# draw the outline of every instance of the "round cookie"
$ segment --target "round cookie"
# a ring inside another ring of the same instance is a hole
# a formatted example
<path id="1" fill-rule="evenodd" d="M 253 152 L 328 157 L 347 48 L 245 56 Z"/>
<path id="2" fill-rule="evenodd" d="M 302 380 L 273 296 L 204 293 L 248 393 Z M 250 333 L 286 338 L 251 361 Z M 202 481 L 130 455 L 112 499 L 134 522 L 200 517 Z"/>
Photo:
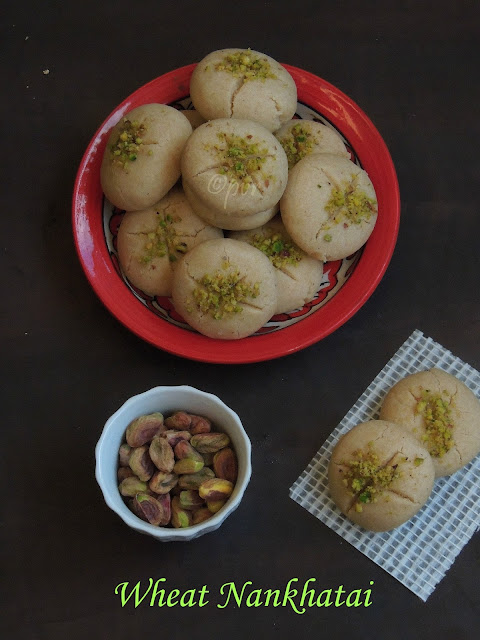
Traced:
<path id="1" fill-rule="evenodd" d="M 183 148 L 192 131 L 189 121 L 175 108 L 160 104 L 147 104 L 136 108 L 125 115 L 112 129 L 105 149 L 100 172 L 102 189 L 109 201 L 120 209 L 130 211 L 142 210 L 155 204 L 171 189 L 180 176 L 180 159 Z"/>
<path id="2" fill-rule="evenodd" d="M 286 153 L 289 165 L 289 169 L 293 168 L 302 158 L 313 153 L 332 153 L 350 159 L 350 155 L 341 137 L 337 132 L 323 124 L 315 121 L 294 119 L 282 126 L 275 134 L 275 135 L 282 145 Z"/>
<path id="3" fill-rule="evenodd" d="M 288 184 L 280 204 L 281 213 L 285 226 L 295 242 L 309 255 L 324 261 L 343 259 L 361 248 L 372 232 L 377 218 L 378 206 L 374 188 L 366 172 L 348 159 L 335 154 L 315 153 L 303 158 L 290 170 Z"/>
<path id="4" fill-rule="evenodd" d="M 174 273 L 172 295 L 175 308 L 191 326 L 206 336 L 222 339 L 236 339 L 245 337 L 254 333 L 270 319 L 275 310 L 277 299 L 275 270 L 267 257 L 260 251 L 245 243 L 230 239 L 209 240 L 197 246 L 180 261 Z"/>
<path id="5" fill-rule="evenodd" d="M 229 215 L 222 212 L 215 211 L 201 200 L 189 187 L 188 184 L 184 183 L 185 192 L 194 211 L 209 224 L 227 230 L 242 230 L 251 229 L 260 226 L 275 216 L 279 209 L 278 204 L 264 211 L 246 216 L 239 216 Z"/>
<path id="6" fill-rule="evenodd" d="M 194 213 L 183 192 L 175 187 L 157 204 L 142 211 L 128 212 L 124 215 L 117 237 L 117 246 L 119 261 L 125 275 L 132 284 L 150 296 L 171 296 L 173 270 L 181 257 L 195 246 L 206 240 L 224 237 L 221 230 L 208 225 Z"/>
<path id="7" fill-rule="evenodd" d="M 207 121 L 219 118 L 236 118 L 257 121 L 272 132 L 293 117 L 297 106 L 297 92 L 295 82 L 286 69 L 272 58 L 260 52 L 242 49 L 224 49 L 210 53 L 199 62 L 192 75 L 190 83 L 190 96 L 195 107 Z"/>
<path id="8" fill-rule="evenodd" d="M 323 263 L 307 255 L 293 243 L 284 226 L 279 216 L 262 226 L 249 231 L 236 231 L 229 234 L 230 238 L 246 242 L 265 253 L 275 267 L 277 282 L 277 304 L 275 312 L 277 314 L 289 312 L 303 307 L 305 303 L 313 299 L 320 287 L 323 273 Z"/>
<path id="9" fill-rule="evenodd" d="M 427 450 L 407 431 L 390 422 L 378 419 L 357 425 L 339 440 L 332 453 L 328 471 L 329 486 L 331 495 L 338 508 L 352 521 L 371 531 L 387 531 L 401 525 L 418 512 L 428 499 L 433 487 L 435 474 L 432 460 Z"/>
<path id="10" fill-rule="evenodd" d="M 227 119 L 218 119 L 201 125 L 191 135 L 185 147 L 182 157 L 182 180 L 188 198 L 192 192 L 212 214 L 224 217 L 239 218 L 263 212 L 277 205 L 286 187 L 288 176 L 288 162 L 284 151 L 277 139 L 267 130 L 257 123 L 245 120 Z"/>
<path id="11" fill-rule="evenodd" d="M 383 402 L 380 413 L 380 418 L 394 422 L 409 430 L 430 452 L 434 464 L 436 477 L 450 475 L 471 461 L 480 451 L 480 402 L 470 389 L 455 377 L 437 368 L 432 369 L 407 376 L 394 385 L 387 394 Z"/>

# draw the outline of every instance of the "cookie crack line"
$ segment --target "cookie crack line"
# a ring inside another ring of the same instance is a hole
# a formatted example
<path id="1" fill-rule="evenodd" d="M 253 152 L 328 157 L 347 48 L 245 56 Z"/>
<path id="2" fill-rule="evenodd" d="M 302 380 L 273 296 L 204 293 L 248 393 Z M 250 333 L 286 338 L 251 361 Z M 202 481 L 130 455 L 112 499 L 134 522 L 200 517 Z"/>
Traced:
<path id="1" fill-rule="evenodd" d="M 202 232 L 206 229 L 206 226 L 203 226 L 203 227 L 190 233 L 186 232 L 187 231 L 183 232 L 180 230 L 177 234 L 177 238 L 181 240 L 181 239 L 186 238 L 191 238 L 195 239 Z"/>
<path id="2" fill-rule="evenodd" d="M 364 486 L 354 495 L 352 500 L 347 510 L 347 514 L 355 507 L 358 502 L 360 494 L 361 494 L 367 490 L 375 484 L 373 479 Z M 378 470 L 382 469 L 386 467 L 396 456 L 401 453 L 397 450 L 383 465 L 379 465 Z M 384 434 L 388 427 L 385 427 L 383 431 L 373 442 L 375 442 L 383 437 Z M 381 492 L 383 493 L 389 488 L 387 487 Z M 348 464 L 343 466 L 349 467 Z"/>
<path id="3" fill-rule="evenodd" d="M 279 271 L 283 273 L 283 274 L 291 279 L 295 282 L 300 282 L 302 281 L 294 277 L 291 272 L 289 272 L 285 266 L 281 266 L 279 267 L 274 267 Z"/>
<path id="4" fill-rule="evenodd" d="M 414 399 L 415 403 L 418 403 L 420 401 L 420 397 L 417 397 L 408 387 L 407 391 L 412 397 Z M 402 401 L 400 401 L 402 405 L 403 404 L 405 405 L 407 404 Z M 397 399 L 398 401 L 398 398 Z"/>
<path id="5" fill-rule="evenodd" d="M 373 442 L 377 442 L 379 440 L 383 438 L 386 432 L 389 428 L 390 427 L 387 426 L 383 427 L 382 431 L 377 437 L 373 439 Z"/>
<path id="6" fill-rule="evenodd" d="M 246 76 L 244 76 L 239 78 L 239 83 L 237 83 L 237 86 L 233 88 L 232 94 L 230 100 L 230 117 L 233 118 L 234 116 L 234 104 L 235 100 L 243 86 L 245 85 L 246 81 Z"/>
<path id="7" fill-rule="evenodd" d="M 412 504 L 419 505 L 420 503 L 401 491 L 394 489 L 389 488 L 385 489 L 385 493 L 390 493 L 402 498 L 412 503 Z"/>
<path id="8" fill-rule="evenodd" d="M 253 310 L 263 312 L 263 307 L 261 306 L 256 305 L 245 300 L 244 300 L 239 303 L 239 304 L 244 307 L 246 307 Z"/>
<path id="9" fill-rule="evenodd" d="M 452 448 L 452 450 L 456 452 L 462 465 L 464 464 L 462 456 L 457 444 L 454 441 Z"/>
<path id="10" fill-rule="evenodd" d="M 270 100 L 274 103 L 275 107 L 275 110 L 278 112 L 276 113 L 281 113 L 281 108 L 279 105 L 277 100 L 272 96 L 270 96 Z"/>
<path id="11" fill-rule="evenodd" d="M 379 467 L 381 469 L 385 468 L 387 466 L 394 460 L 396 456 L 403 454 L 403 451 L 399 450 L 401 451 L 396 451 L 384 464 Z"/>
<path id="12" fill-rule="evenodd" d="M 438 392 L 440 392 L 442 385 L 438 376 L 433 367 L 430 371 L 431 374 L 433 378 L 434 378 L 438 385 Z"/>
<path id="13" fill-rule="evenodd" d="M 260 186 L 260 182 L 255 175 L 252 174 L 250 177 L 251 177 L 252 182 L 255 186 L 255 187 L 260 193 L 263 196 L 265 193 L 264 188 L 263 190 Z"/>
<path id="14" fill-rule="evenodd" d="M 209 171 L 222 168 L 223 167 L 223 163 L 218 163 L 216 164 L 208 167 L 201 170 L 192 176 L 192 180 L 193 179 Z M 221 175 L 223 174 L 218 174 Z"/>
<path id="15" fill-rule="evenodd" d="M 320 170 L 325 176 L 329 182 L 329 184 L 334 186 L 336 189 L 340 189 L 340 183 L 336 180 L 334 176 L 327 171 L 322 167 Z"/>

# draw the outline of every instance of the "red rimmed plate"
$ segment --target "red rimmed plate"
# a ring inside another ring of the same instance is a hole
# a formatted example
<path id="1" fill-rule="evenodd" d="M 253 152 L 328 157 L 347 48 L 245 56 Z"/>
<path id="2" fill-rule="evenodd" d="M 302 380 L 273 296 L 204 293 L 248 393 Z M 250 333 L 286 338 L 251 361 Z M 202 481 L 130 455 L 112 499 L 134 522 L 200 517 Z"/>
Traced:
<path id="1" fill-rule="evenodd" d="M 321 288 L 313 301 L 295 312 L 275 317 L 255 335 L 239 340 L 215 340 L 193 332 L 176 314 L 169 300 L 164 298 L 152 299 L 130 286 L 123 276 L 116 260 L 115 239 L 121 214 L 104 199 L 100 184 L 100 165 L 110 129 L 125 113 L 142 104 L 153 102 L 172 104 L 180 109 L 190 107 L 188 97 L 190 76 L 196 65 L 192 64 L 168 73 L 139 88 L 115 109 L 96 132 L 85 153 L 77 174 L 73 196 L 73 228 L 77 251 L 83 268 L 91 285 L 101 300 L 114 316 L 136 335 L 157 347 L 186 358 L 213 363 L 243 363 L 263 361 L 287 355 L 314 344 L 344 324 L 365 302 L 377 287 L 390 261 L 397 240 L 400 212 L 399 188 L 394 167 L 386 145 L 372 122 L 350 98 L 330 84 L 314 75 L 289 65 L 284 65 L 296 82 L 298 93 L 298 117 L 316 119 L 339 131 L 351 152 L 352 159 L 366 170 L 374 184 L 378 201 L 379 215 L 373 232 L 364 248 L 345 260 L 326 264 Z"/>

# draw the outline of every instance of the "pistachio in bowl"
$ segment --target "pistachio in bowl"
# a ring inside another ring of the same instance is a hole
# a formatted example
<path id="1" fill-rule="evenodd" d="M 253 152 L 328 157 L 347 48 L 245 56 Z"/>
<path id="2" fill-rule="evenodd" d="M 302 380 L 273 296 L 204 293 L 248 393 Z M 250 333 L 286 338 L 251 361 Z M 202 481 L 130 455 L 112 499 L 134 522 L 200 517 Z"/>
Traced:
<path id="1" fill-rule="evenodd" d="M 118 514 L 124 522 L 134 529 L 163 541 L 190 540 L 217 529 L 222 523 L 239 505 L 251 475 L 251 446 L 238 415 L 215 396 L 188 386 L 157 387 L 131 398 L 107 420 L 96 448 L 96 477 L 108 506 Z"/>

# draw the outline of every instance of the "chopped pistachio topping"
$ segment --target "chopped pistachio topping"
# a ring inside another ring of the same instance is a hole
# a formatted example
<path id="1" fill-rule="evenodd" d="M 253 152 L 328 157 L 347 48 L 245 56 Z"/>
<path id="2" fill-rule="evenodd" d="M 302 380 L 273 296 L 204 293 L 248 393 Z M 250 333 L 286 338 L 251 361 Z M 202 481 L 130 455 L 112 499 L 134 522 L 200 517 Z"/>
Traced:
<path id="1" fill-rule="evenodd" d="M 118 165 L 127 170 L 128 162 L 134 162 L 137 158 L 140 147 L 143 143 L 143 137 L 146 130 L 145 126 L 137 121 L 131 121 L 124 117 L 117 140 L 110 146 L 110 157 L 113 164 Z"/>
<path id="2" fill-rule="evenodd" d="M 439 394 L 433 394 L 428 390 L 424 390 L 416 405 L 416 413 L 423 416 L 426 433 L 422 437 L 429 450 L 430 454 L 435 457 L 441 457 L 447 453 L 452 447 L 454 443 L 452 435 L 454 425 L 452 421 L 451 406 L 451 399 L 446 391 L 443 391 L 444 398 Z"/>
<path id="3" fill-rule="evenodd" d="M 196 305 L 199 310 L 210 315 L 215 319 L 221 319 L 226 315 L 239 313 L 243 310 L 242 303 L 249 298 L 256 298 L 260 292 L 260 288 L 259 283 L 251 284 L 245 281 L 245 278 L 238 269 L 232 268 L 227 264 L 222 266 L 222 270 L 218 270 L 214 273 L 210 274 L 205 274 L 198 282 L 198 286 L 193 291 L 193 298 Z"/>
<path id="4" fill-rule="evenodd" d="M 289 240 L 280 234 L 271 229 L 266 228 L 263 233 L 257 233 L 249 236 L 248 240 L 250 244 L 264 253 L 276 268 L 281 268 L 290 265 L 296 266 L 302 260 L 302 255 L 299 249 Z"/>
<path id="5" fill-rule="evenodd" d="M 139 259 L 143 264 L 148 264 L 155 258 L 160 258 L 168 255 L 170 262 L 175 262 L 182 254 L 186 253 L 188 249 L 187 244 L 179 239 L 174 223 L 180 222 L 181 218 L 177 216 L 174 217 L 169 214 L 157 212 L 158 218 L 158 223 L 156 228 L 146 234 L 146 239 L 143 253 Z"/>
<path id="6" fill-rule="evenodd" d="M 424 463 L 424 458 L 418 457 L 416 457 L 414 461 L 414 465 L 418 467 L 419 466 Z"/>
<path id="7" fill-rule="evenodd" d="M 364 221 L 368 221 L 377 210 L 377 203 L 375 199 L 370 197 L 363 191 L 358 188 L 358 175 L 353 174 L 351 180 L 338 187 L 333 188 L 329 199 L 325 206 L 326 211 L 330 214 L 329 218 L 329 222 L 335 225 L 343 221 L 347 225 L 351 223 L 355 224 L 359 224 Z M 324 226 L 323 229 L 329 229 L 331 226 Z"/>
<path id="8" fill-rule="evenodd" d="M 326 234 L 323 236 L 323 240 L 326 242 L 331 242 L 332 240 L 332 235 L 330 234 Z"/>
<path id="9" fill-rule="evenodd" d="M 257 56 L 250 49 L 226 55 L 220 62 L 215 65 L 215 70 L 220 71 L 226 71 L 230 73 L 235 77 L 241 77 L 246 81 L 259 79 L 264 82 L 268 78 L 274 79 L 277 77 L 272 71 L 271 66 L 267 59 L 263 59 Z"/>
<path id="10" fill-rule="evenodd" d="M 289 134 L 279 140 L 287 156 L 288 162 L 288 168 L 290 169 L 313 150 L 314 146 L 318 141 L 308 129 L 300 123 L 296 123 L 291 129 Z M 320 188 L 321 188 L 321 185 L 316 185 Z"/>
<path id="11" fill-rule="evenodd" d="M 224 132 L 219 132 L 217 136 L 221 144 L 213 147 L 219 154 L 221 158 L 221 165 L 218 170 L 219 173 L 239 182 L 243 185 L 243 190 L 246 191 L 249 185 L 254 182 L 253 178 L 257 173 L 261 171 L 269 153 L 268 149 L 257 142 L 251 142 L 252 136 L 243 137 L 233 134 L 228 134 Z M 267 176 L 262 172 L 260 176 L 266 184 L 269 179 L 273 179 L 273 176 Z"/>
<path id="12" fill-rule="evenodd" d="M 400 472 L 397 470 L 398 464 L 391 465 L 389 464 L 381 466 L 377 455 L 370 444 L 367 451 L 358 450 L 353 453 L 353 459 L 348 461 L 342 461 L 348 468 L 343 479 L 344 484 L 352 495 L 357 496 L 357 505 L 361 506 L 360 502 L 364 504 L 375 502 L 385 489 L 387 489 L 394 480 L 400 477 Z M 358 511 L 363 511 L 360 509 L 355 508 Z"/>

